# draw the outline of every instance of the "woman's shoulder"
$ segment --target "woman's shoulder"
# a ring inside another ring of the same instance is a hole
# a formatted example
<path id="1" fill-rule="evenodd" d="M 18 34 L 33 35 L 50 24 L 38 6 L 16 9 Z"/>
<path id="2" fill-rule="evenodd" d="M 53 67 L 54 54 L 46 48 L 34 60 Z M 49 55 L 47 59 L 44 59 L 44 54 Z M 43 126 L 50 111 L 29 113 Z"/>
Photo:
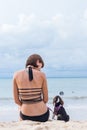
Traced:
<path id="1" fill-rule="evenodd" d="M 45 78 L 46 78 L 46 74 L 43 72 L 41 72 L 42 77 Z"/>
<path id="2" fill-rule="evenodd" d="M 34 71 L 35 73 L 40 75 L 41 76 L 46 77 L 45 73 L 41 71 L 33 69 L 33 73 Z"/>
<path id="3" fill-rule="evenodd" d="M 19 70 L 15 72 L 14 71 L 13 78 L 15 78 L 20 75 L 20 74 L 24 72 L 24 70 Z"/>

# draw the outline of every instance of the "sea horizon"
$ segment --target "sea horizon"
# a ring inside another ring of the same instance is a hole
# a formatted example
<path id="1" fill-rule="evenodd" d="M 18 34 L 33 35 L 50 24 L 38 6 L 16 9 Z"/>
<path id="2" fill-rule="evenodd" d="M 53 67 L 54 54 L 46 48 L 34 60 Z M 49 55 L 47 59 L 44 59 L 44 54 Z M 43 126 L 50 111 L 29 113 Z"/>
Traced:
<path id="1" fill-rule="evenodd" d="M 87 78 L 87 76 L 47 76 L 47 78 Z M 12 79 L 14 77 L 12 76 L 10 77 L 8 76 L 4 77 L 0 77 L 0 79 Z"/>

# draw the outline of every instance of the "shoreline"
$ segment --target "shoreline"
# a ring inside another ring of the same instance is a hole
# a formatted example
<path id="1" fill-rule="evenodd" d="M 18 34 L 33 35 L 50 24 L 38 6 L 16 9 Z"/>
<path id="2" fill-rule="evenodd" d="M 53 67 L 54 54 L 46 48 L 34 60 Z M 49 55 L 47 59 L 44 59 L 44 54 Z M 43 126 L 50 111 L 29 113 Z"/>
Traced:
<path id="1" fill-rule="evenodd" d="M 0 107 L 0 122 L 13 122 L 14 120 L 14 122 L 19 120 L 19 113 L 18 106 L 12 105 L 14 106 L 10 108 L 10 106 L 6 107 L 8 106 Z M 87 108 L 87 107 L 82 108 L 81 106 L 75 107 L 75 106 L 71 108 L 72 107 L 67 106 L 69 107 L 66 106 L 65 108 L 67 113 L 70 117 L 70 121 L 73 121 L 71 120 L 76 121 L 82 121 L 80 122 L 87 120 L 87 110 L 86 112 Z M 52 119 L 52 115 L 53 113 L 54 112 L 50 111 L 50 115 L 49 120 L 50 120 L 54 121 Z M 48 105 L 48 107 L 50 107 L 53 111 L 53 106 L 52 105 Z M 56 120 L 56 115 L 55 118 Z"/>
<path id="2" fill-rule="evenodd" d="M 28 130 L 30 129 L 33 130 L 59 130 L 57 129 L 62 130 L 87 130 L 87 120 L 85 121 L 71 121 L 67 122 L 54 120 L 52 121 L 48 121 L 43 123 L 43 122 L 26 121 L 20 121 L 6 122 L 0 122 L 0 129 L 3 130 L 26 130 L 24 129 Z"/>

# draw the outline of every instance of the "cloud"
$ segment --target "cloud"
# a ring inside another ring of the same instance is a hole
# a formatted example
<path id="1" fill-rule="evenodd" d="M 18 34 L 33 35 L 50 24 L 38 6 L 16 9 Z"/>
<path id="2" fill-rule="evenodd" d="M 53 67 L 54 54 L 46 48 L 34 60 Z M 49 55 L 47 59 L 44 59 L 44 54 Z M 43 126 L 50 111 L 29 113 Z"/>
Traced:
<path id="1" fill-rule="evenodd" d="M 66 18 L 63 14 L 58 14 L 53 17 L 49 20 L 42 20 L 35 16 L 34 14 L 28 15 L 23 14 L 19 15 L 18 19 L 19 19 L 17 24 L 1 24 L 0 27 L 0 60 L 2 61 L 0 65 L 0 70 L 6 71 L 9 70 L 15 71 L 17 69 L 24 67 L 26 59 L 30 54 L 34 53 L 38 53 L 44 58 L 46 66 L 47 69 L 51 68 L 55 71 L 56 70 L 83 70 L 87 68 L 87 43 L 86 45 L 87 40 L 86 35 L 87 31 L 84 24 L 82 24 L 86 22 L 86 10 L 82 17 L 80 18 L 73 17 L 73 18 L 67 16 Z"/>

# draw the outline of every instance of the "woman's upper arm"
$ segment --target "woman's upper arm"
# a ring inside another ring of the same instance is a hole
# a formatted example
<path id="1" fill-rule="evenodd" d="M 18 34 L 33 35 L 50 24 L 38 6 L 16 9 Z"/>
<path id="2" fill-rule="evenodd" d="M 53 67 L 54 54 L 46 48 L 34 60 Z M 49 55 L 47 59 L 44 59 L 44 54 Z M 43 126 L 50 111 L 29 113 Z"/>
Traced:
<path id="1" fill-rule="evenodd" d="M 13 94 L 14 100 L 16 104 L 21 105 L 21 103 L 19 99 L 18 91 L 18 87 L 16 81 L 16 75 L 14 75 L 13 80 Z"/>
<path id="2" fill-rule="evenodd" d="M 47 80 L 45 74 L 43 72 L 43 83 L 42 87 L 43 95 L 43 100 L 46 104 L 48 101 L 48 93 Z"/>

